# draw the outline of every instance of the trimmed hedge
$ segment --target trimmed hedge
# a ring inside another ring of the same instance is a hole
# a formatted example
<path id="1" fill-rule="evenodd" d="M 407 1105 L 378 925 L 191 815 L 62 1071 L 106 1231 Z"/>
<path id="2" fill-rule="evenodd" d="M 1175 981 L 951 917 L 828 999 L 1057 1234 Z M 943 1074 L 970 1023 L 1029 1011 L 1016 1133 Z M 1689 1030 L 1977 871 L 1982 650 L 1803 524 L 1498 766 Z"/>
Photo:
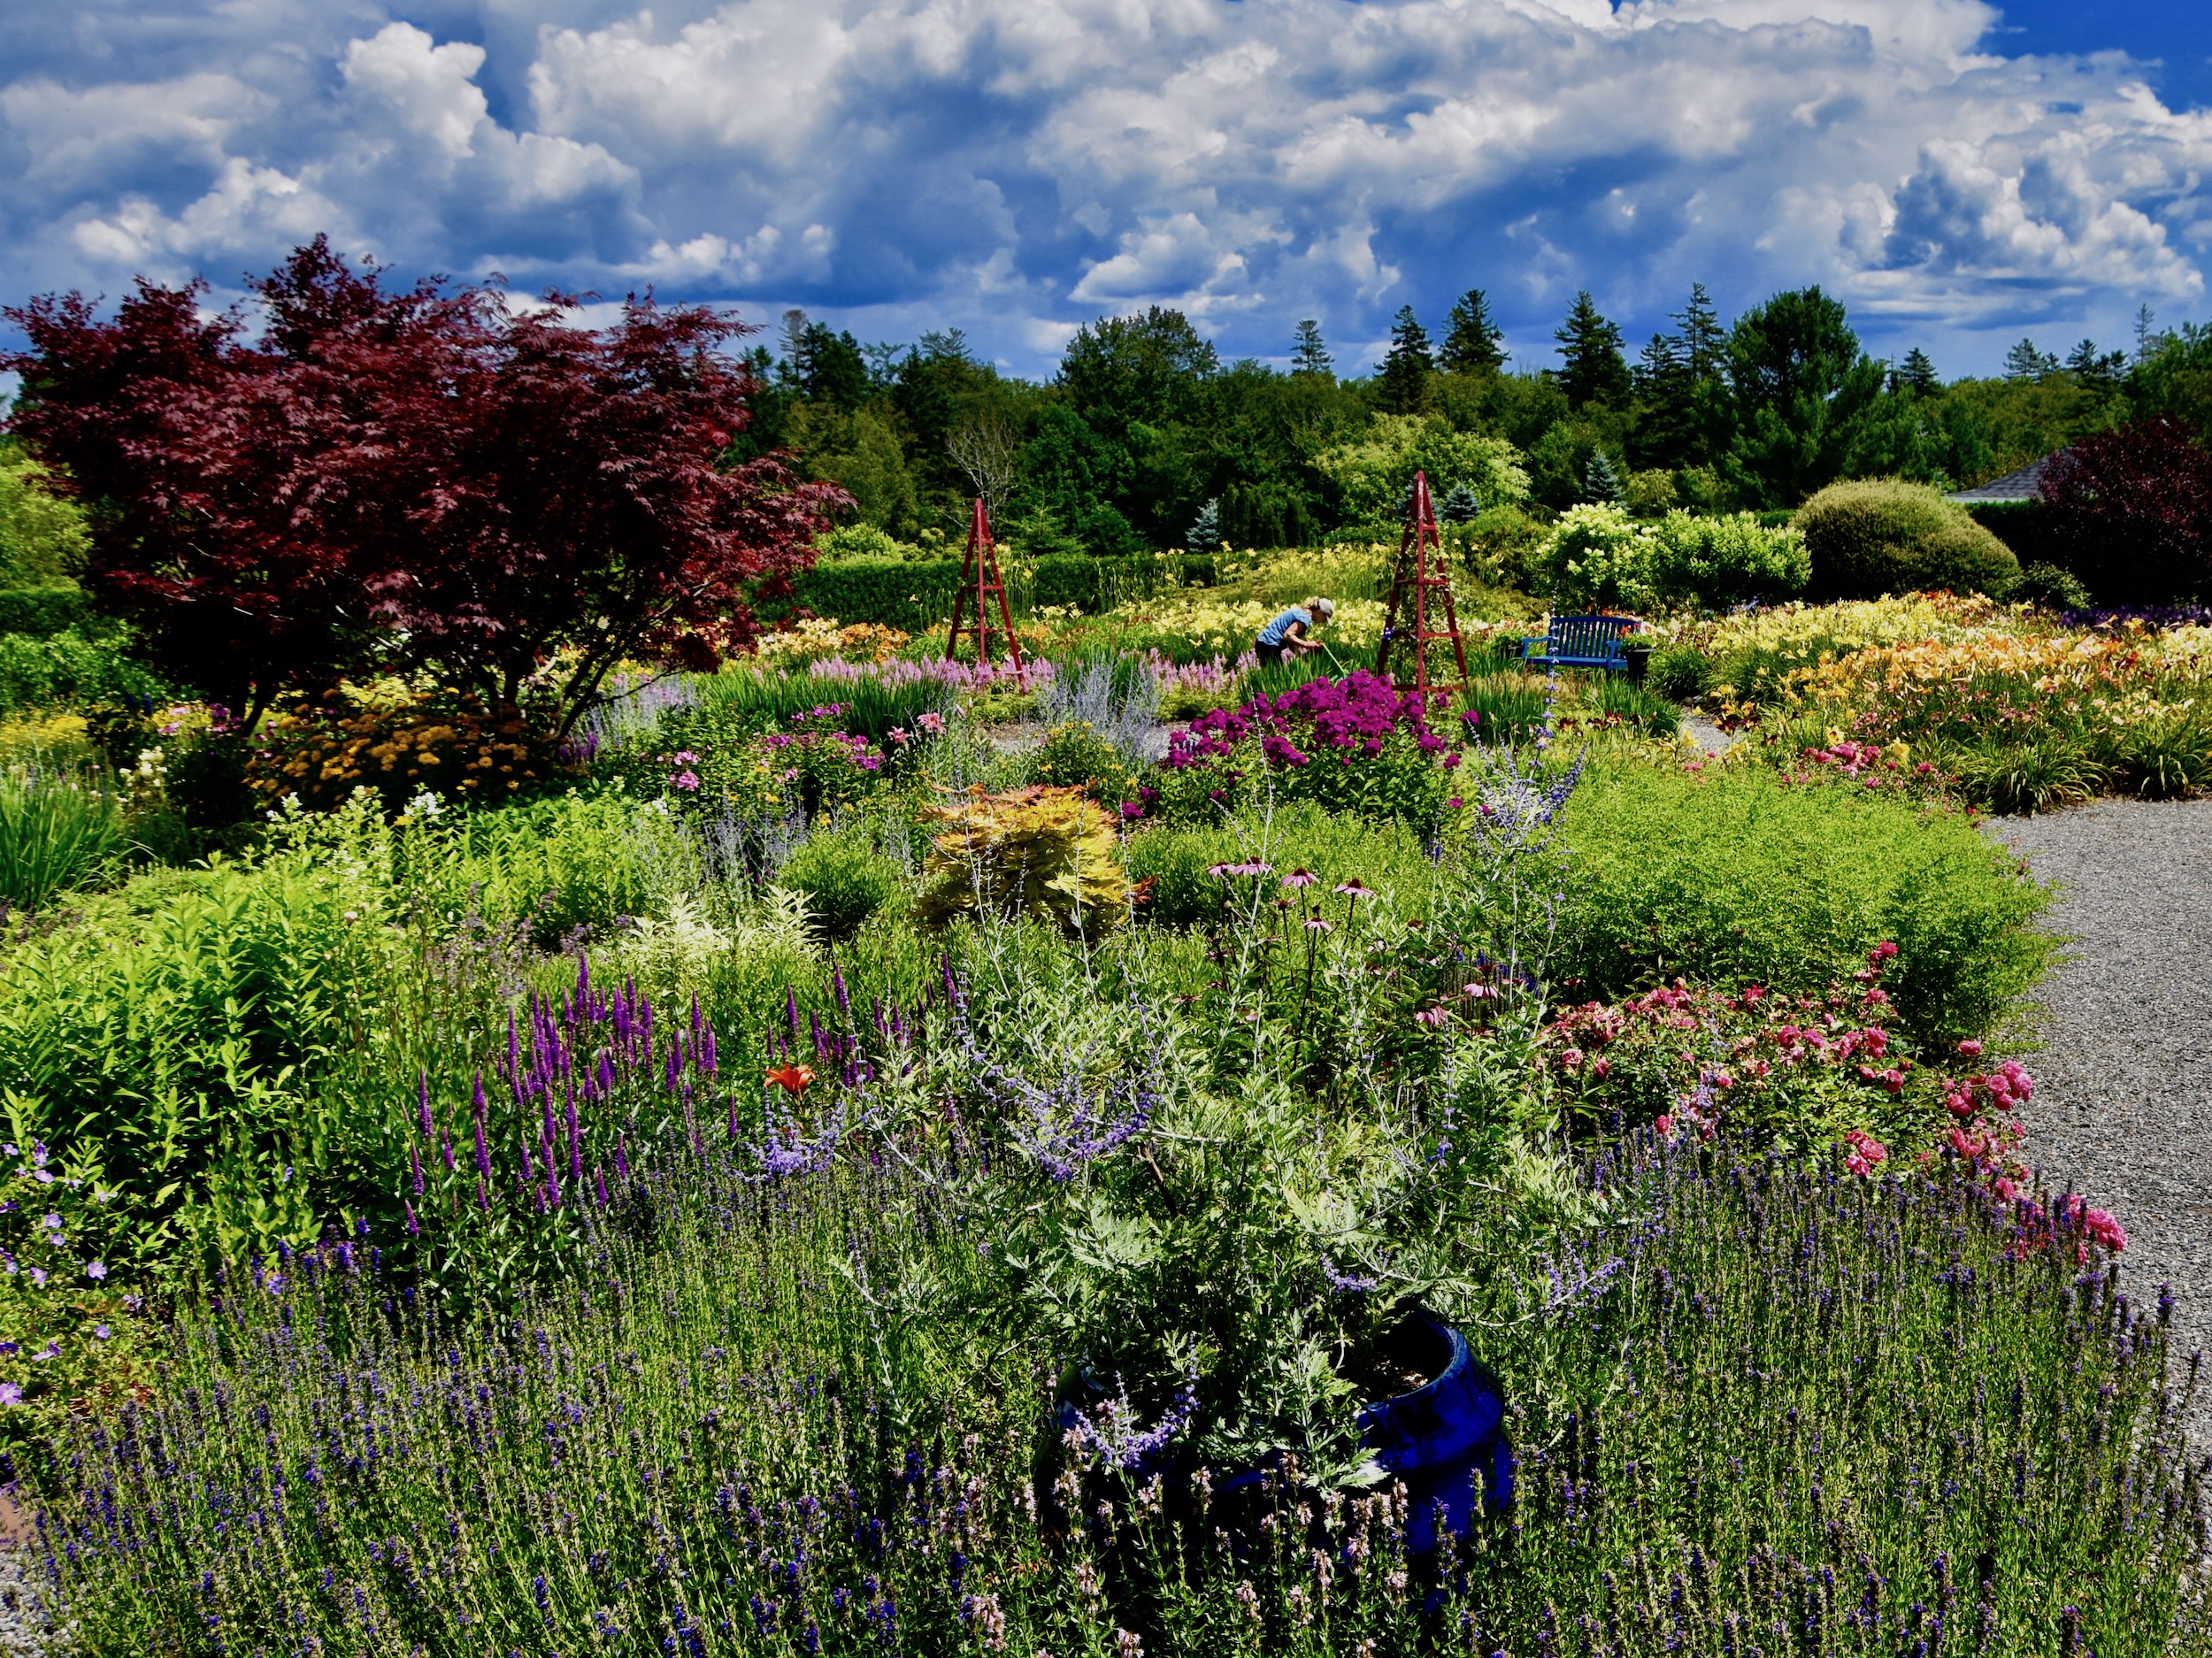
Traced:
<path id="1" fill-rule="evenodd" d="M 46 639 L 73 627 L 84 628 L 90 620 L 90 608 L 83 590 L 73 587 L 0 588 L 0 634 L 12 633 Z"/>
<path id="2" fill-rule="evenodd" d="M 1829 485 L 1799 508 L 1793 522 L 1804 535 L 1813 567 L 1808 597 L 1818 600 L 1871 598 L 1885 595 L 1939 588 L 2001 595 L 2020 577 L 2019 562 L 2003 541 L 1931 486 L 1893 479 L 1859 479 Z"/>
<path id="3" fill-rule="evenodd" d="M 790 609 L 801 608 L 846 624 L 870 623 L 915 632 L 941 625 L 949 618 L 963 569 L 958 559 L 915 561 L 853 558 L 818 566 L 794 578 Z M 1090 615 L 1103 612 L 1124 598 L 1148 595 L 1171 585 L 1212 586 L 1217 579 L 1217 562 L 1210 555 L 1159 555 L 1118 558 L 1062 556 L 1024 561 L 1001 553 L 1010 599 L 1018 614 L 1043 606 L 1075 607 Z M 1016 565 L 1030 573 L 1025 580 L 1016 574 Z"/>

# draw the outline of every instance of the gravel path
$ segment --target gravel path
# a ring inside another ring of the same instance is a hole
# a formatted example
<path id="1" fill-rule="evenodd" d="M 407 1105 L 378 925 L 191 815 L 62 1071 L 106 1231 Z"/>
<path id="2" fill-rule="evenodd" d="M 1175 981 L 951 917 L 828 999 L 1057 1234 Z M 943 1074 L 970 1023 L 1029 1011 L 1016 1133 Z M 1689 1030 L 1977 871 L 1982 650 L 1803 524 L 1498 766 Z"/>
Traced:
<path id="1" fill-rule="evenodd" d="M 2028 858 L 2032 873 L 2060 887 L 2047 925 L 2067 941 L 2066 955 L 2042 987 L 2034 1025 L 2042 1047 L 2025 1059 L 2040 1086 L 2023 1118 L 2030 1137 L 2024 1151 L 2054 1185 L 2068 1183 L 2119 1218 L 2130 1235 L 2123 1280 L 2139 1299 L 2170 1281 L 2177 1295 L 2172 1349 L 2179 1364 L 2192 1350 L 2212 1349 L 2212 799 L 2177 802 L 2111 801 L 2035 817 L 1992 819 L 1989 833 Z M 2200 1444 L 2212 1448 L 2212 1377 L 2199 1391 L 2193 1424 Z"/>

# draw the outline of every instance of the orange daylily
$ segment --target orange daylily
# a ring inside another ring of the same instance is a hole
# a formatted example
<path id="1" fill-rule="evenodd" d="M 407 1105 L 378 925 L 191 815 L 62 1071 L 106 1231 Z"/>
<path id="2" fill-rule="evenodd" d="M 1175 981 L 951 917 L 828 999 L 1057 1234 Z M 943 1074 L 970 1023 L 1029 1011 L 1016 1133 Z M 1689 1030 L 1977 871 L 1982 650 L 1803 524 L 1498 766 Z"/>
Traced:
<path id="1" fill-rule="evenodd" d="M 803 1065 L 788 1065 L 769 1071 L 764 1074 L 767 1084 L 782 1087 L 789 1094 L 795 1095 L 803 1091 L 816 1078 L 810 1068 Z"/>

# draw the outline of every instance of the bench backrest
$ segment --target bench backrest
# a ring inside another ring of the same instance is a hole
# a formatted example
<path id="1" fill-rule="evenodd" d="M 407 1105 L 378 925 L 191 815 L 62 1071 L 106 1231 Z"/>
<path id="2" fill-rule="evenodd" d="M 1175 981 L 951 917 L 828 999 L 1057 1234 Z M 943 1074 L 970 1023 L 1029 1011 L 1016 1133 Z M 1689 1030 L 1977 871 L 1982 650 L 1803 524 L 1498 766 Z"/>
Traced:
<path id="1" fill-rule="evenodd" d="M 1620 637 L 1637 626 L 1633 618 L 1593 615 L 1555 616 L 1550 622 L 1547 641 L 1547 655 L 1554 658 L 1567 657 L 1609 659 L 1620 654 Z"/>

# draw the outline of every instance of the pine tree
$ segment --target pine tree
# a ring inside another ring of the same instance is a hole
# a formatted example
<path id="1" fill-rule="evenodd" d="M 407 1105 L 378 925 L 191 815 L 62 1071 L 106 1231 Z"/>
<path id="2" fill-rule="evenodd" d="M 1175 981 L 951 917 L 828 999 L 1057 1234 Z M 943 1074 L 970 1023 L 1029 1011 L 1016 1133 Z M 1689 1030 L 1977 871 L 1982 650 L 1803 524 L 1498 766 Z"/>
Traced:
<path id="1" fill-rule="evenodd" d="M 1435 510 L 1439 522 L 1455 524 L 1470 522 L 1477 517 L 1480 510 L 1479 498 L 1470 486 L 1463 482 L 1455 486 L 1436 503 Z"/>
<path id="2" fill-rule="evenodd" d="M 1693 380 L 1701 381 L 1719 378 L 1725 365 L 1725 334 L 1708 291 L 1702 282 L 1694 282 L 1690 299 L 1684 311 L 1672 316 L 1682 330 L 1678 337 L 1683 363 Z"/>
<path id="3" fill-rule="evenodd" d="M 1294 374 L 1325 376 L 1333 372 L 1333 357 L 1325 347 L 1317 319 L 1301 319 L 1295 326 L 1291 372 Z"/>
<path id="4" fill-rule="evenodd" d="M 1449 328 L 1440 353 L 1441 365 L 1447 372 L 1469 374 L 1494 373 L 1502 368 L 1507 357 L 1502 346 L 1502 332 L 1490 314 L 1484 291 L 1472 288 L 1454 306 L 1449 316 Z"/>
<path id="5" fill-rule="evenodd" d="M 1435 366 L 1428 336 L 1409 305 L 1402 306 L 1393 324 L 1391 349 L 1380 370 L 1379 383 L 1382 404 L 1388 411 L 1402 415 L 1425 412 L 1429 403 L 1428 380 Z"/>
<path id="6" fill-rule="evenodd" d="M 1586 501 L 1599 504 L 1621 504 L 1624 497 L 1624 482 L 1617 467 L 1601 447 L 1594 451 L 1586 471 L 1583 494 Z"/>
<path id="7" fill-rule="evenodd" d="M 2157 346 L 2160 338 L 2153 309 L 2146 303 L 2139 306 L 2134 322 L 2136 345 L 2134 360 L 2139 363 L 2147 359 Z"/>
<path id="8" fill-rule="evenodd" d="M 2059 365 L 2058 358 L 2038 349 L 2032 339 L 2024 337 L 2009 349 L 2004 361 L 2003 372 L 2007 380 L 2019 381 L 2039 380 L 2057 372 Z"/>
<path id="9" fill-rule="evenodd" d="M 2078 384 L 2096 390 L 2107 390 L 2115 386 L 2126 372 L 2128 361 L 2124 352 L 2100 353 L 2093 340 L 2085 339 L 2077 344 L 2066 360 L 2065 366 L 2074 376 Z"/>
<path id="10" fill-rule="evenodd" d="M 1619 327 L 1599 312 L 1590 294 L 1586 290 L 1578 293 L 1571 313 L 1555 334 L 1564 365 L 1556 379 L 1571 408 L 1578 408 L 1594 402 L 1617 404 L 1625 400 L 1632 382 L 1623 353 L 1623 337 Z"/>
<path id="11" fill-rule="evenodd" d="M 1907 355 L 1900 365 L 1891 372 L 1889 388 L 1893 392 L 1909 392 L 1916 396 L 1931 396 L 1941 389 L 1941 383 L 1932 360 L 1921 348 L 1916 346 Z"/>
<path id="12" fill-rule="evenodd" d="M 1200 510 L 1186 537 L 1187 550 L 1194 555 L 1205 556 L 1218 553 L 1222 544 L 1222 535 L 1219 524 L 1219 502 L 1217 498 L 1207 502 Z"/>

